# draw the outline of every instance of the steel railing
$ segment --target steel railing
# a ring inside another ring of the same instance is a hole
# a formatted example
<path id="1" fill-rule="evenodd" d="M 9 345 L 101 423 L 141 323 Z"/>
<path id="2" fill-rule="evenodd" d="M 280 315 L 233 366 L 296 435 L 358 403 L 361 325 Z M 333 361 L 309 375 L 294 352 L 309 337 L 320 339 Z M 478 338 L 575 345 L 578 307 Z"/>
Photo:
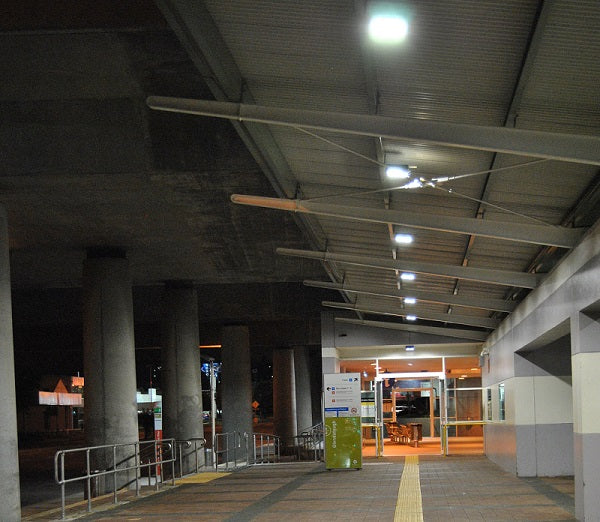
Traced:
<path id="1" fill-rule="evenodd" d="M 118 490 L 135 485 L 136 497 L 140 494 L 140 483 L 142 471 L 147 469 L 149 485 L 153 469 L 156 477 L 155 483 L 157 491 L 164 474 L 164 465 L 171 463 L 171 481 L 174 486 L 175 475 L 176 447 L 174 439 L 140 441 L 128 443 L 104 445 L 81 448 L 62 450 L 57 451 L 54 458 L 55 481 L 61 486 L 61 516 L 65 519 L 65 484 L 85 481 L 85 491 L 87 499 L 87 511 L 92 512 L 92 497 L 99 493 L 98 489 L 104 489 L 103 494 L 110 493 L 112 488 L 113 504 L 118 502 Z M 65 459 L 69 458 L 78 463 L 83 455 L 85 459 L 85 472 L 81 475 L 67 476 L 66 471 Z M 102 469 L 96 469 L 98 461 L 102 463 Z"/>
<path id="2" fill-rule="evenodd" d="M 269 434 L 259 433 L 255 433 L 250 436 L 246 433 L 242 434 L 238 432 L 228 432 L 215 434 L 213 452 L 215 456 L 213 464 L 216 471 L 227 471 L 231 469 L 236 469 L 253 465 L 278 462 L 280 459 L 280 437 Z"/>
<path id="3" fill-rule="evenodd" d="M 174 485 L 176 476 L 182 477 L 186 474 L 206 468 L 208 458 L 205 438 L 193 438 L 188 440 L 165 439 L 96 446 L 56 451 L 54 459 L 55 480 L 61 489 L 61 516 L 65 519 L 65 484 L 77 482 L 84 482 L 88 513 L 92 511 L 92 497 L 98 495 L 102 488 L 102 494 L 113 493 L 113 503 L 118 503 L 118 490 L 135 486 L 136 497 L 140 495 L 141 482 L 147 477 L 150 486 L 153 474 L 155 478 L 155 487 L 158 492 L 160 484 L 168 480 Z M 236 432 L 215 434 L 214 441 L 212 465 L 216 471 L 229 471 L 252 465 L 278 462 L 280 458 L 280 437 L 269 434 L 257 433 L 250 436 Z M 85 461 L 85 471 L 80 474 L 70 474 L 65 470 L 79 466 L 83 457 Z M 103 466 L 97 466 L 97 462 L 102 462 Z M 110 477 L 108 481 L 103 477 Z"/>
<path id="4" fill-rule="evenodd" d="M 297 450 L 297 456 L 299 460 L 309 460 L 320 461 L 323 459 L 324 451 L 324 439 L 323 424 L 319 423 L 303 431 L 295 437 L 295 443 Z"/>
<path id="5" fill-rule="evenodd" d="M 279 462 L 280 458 L 280 450 L 281 448 L 280 437 L 269 434 L 259 433 L 253 433 L 253 442 L 252 447 L 253 451 L 252 456 L 252 464 L 262 464 Z"/>
<path id="6" fill-rule="evenodd" d="M 178 458 L 179 478 L 195 469 L 195 473 L 199 473 L 200 469 L 206 467 L 206 438 L 197 437 L 186 440 L 177 440 L 176 442 L 178 450 Z M 193 456 L 194 465 L 192 468 L 188 463 L 191 456 Z M 200 457 L 201 454 L 202 460 Z"/>

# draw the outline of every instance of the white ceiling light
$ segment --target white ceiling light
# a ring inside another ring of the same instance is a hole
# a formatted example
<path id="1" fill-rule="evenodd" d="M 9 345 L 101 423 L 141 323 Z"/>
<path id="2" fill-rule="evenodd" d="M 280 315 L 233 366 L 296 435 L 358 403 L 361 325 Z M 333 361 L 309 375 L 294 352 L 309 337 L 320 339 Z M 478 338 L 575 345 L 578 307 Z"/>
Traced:
<path id="1" fill-rule="evenodd" d="M 405 189 L 422 188 L 424 183 L 420 180 L 422 179 L 415 178 L 410 181 L 410 182 L 400 188 Z"/>
<path id="2" fill-rule="evenodd" d="M 391 165 L 386 167 L 385 172 L 388 179 L 408 179 L 410 176 L 410 171 L 407 165 Z"/>
<path id="3" fill-rule="evenodd" d="M 397 233 L 394 238 L 397 244 L 409 244 L 413 242 L 413 237 L 411 234 L 401 233 Z"/>
<path id="4" fill-rule="evenodd" d="M 408 33 L 408 23 L 406 19 L 398 14 L 393 13 L 377 14 L 372 16 L 369 22 L 368 29 L 369 36 L 374 42 L 382 44 L 395 44 L 400 42 L 405 39 Z"/>
<path id="5" fill-rule="evenodd" d="M 417 320 L 417 316 L 413 315 L 407 315 L 406 318 L 407 321 L 415 321 Z"/>
<path id="6" fill-rule="evenodd" d="M 405 297 L 404 299 L 404 303 L 407 304 L 415 304 L 416 302 L 416 298 L 412 297 Z"/>
<path id="7" fill-rule="evenodd" d="M 400 275 L 400 279 L 404 281 L 412 281 L 416 279 L 416 275 L 413 273 L 408 272 L 404 272 Z"/>

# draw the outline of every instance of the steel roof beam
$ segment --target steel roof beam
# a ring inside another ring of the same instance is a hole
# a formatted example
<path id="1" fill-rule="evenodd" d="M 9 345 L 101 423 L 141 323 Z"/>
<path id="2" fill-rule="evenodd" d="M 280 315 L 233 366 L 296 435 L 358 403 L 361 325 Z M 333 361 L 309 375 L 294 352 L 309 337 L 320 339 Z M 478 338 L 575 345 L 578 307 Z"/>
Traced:
<path id="1" fill-rule="evenodd" d="M 406 310 L 401 308 L 396 309 L 391 307 L 382 307 L 375 305 L 365 305 L 328 301 L 323 301 L 322 305 L 326 307 L 370 313 L 382 315 L 405 317 L 409 315 L 416 315 L 419 319 L 472 326 L 491 329 L 499 327 L 500 321 L 488 318 L 454 314 L 443 314 L 432 312 Z"/>
<path id="2" fill-rule="evenodd" d="M 422 333 L 450 337 L 467 340 L 485 341 L 490 333 L 473 330 L 456 329 L 441 327 L 395 323 L 380 321 L 363 320 L 359 319 L 336 317 L 335 322 L 378 328 L 391 329 L 418 333 Z"/>
<path id="3" fill-rule="evenodd" d="M 306 201 L 236 194 L 232 194 L 231 199 L 234 203 L 273 209 L 334 217 L 351 220 L 399 225 L 446 232 L 482 236 L 519 242 L 568 248 L 573 248 L 581 238 L 586 229 L 580 229 L 524 223 L 504 222 L 451 216 L 409 212 L 334 204 L 308 200 Z"/>
<path id="4" fill-rule="evenodd" d="M 284 248 L 277 248 L 276 252 L 281 255 L 313 259 L 325 262 L 336 262 L 368 267 L 412 272 L 444 277 L 464 279 L 494 284 L 534 289 L 539 282 L 536 274 L 469 267 L 423 262 L 408 261 L 347 254 L 340 254 L 325 252 Z"/>
<path id="5" fill-rule="evenodd" d="M 304 285 L 306 286 L 336 290 L 343 292 L 354 293 L 393 298 L 413 297 L 420 301 L 422 301 L 489 310 L 505 312 L 511 312 L 516 308 L 517 302 L 498 299 L 470 297 L 466 296 L 415 291 L 408 291 L 404 289 L 392 289 L 385 287 L 380 287 L 371 285 L 367 285 L 325 282 L 321 281 L 305 280 Z"/>
<path id="6" fill-rule="evenodd" d="M 600 136 L 578 135 L 501 127 L 497 127 L 416 119 L 396 118 L 373 115 L 327 112 L 226 102 L 157 96 L 149 96 L 146 103 L 151 109 L 223 118 L 241 122 L 251 122 L 316 129 L 351 134 L 401 140 L 410 140 L 469 149 L 486 150 L 533 157 L 587 164 L 600 165 Z"/>

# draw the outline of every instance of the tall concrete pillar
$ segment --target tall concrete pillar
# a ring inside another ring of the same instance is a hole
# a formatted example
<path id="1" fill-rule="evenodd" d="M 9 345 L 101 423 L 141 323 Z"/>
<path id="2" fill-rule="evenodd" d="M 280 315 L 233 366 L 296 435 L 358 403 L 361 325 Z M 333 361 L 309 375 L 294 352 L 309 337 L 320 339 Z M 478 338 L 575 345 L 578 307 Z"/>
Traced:
<path id="1" fill-rule="evenodd" d="M 514 417 L 516 444 L 516 471 L 518 476 L 561 476 L 573 474 L 573 453 L 563 449 L 573 447 L 573 429 L 570 342 L 568 338 L 547 345 L 537 350 L 522 354 L 515 353 L 514 358 L 515 378 L 505 380 L 506 410 L 507 419 Z"/>
<path id="2" fill-rule="evenodd" d="M 573 392 L 574 469 L 575 491 L 575 513 L 577 520 L 598 520 L 600 516 L 600 439 L 600 382 L 598 376 L 600 372 L 600 316 L 597 312 L 590 314 L 580 312 L 571 317 L 571 349 Z"/>
<path id="3" fill-rule="evenodd" d="M 222 328 L 222 375 L 221 380 L 222 402 L 222 433 L 238 433 L 242 435 L 246 433 L 251 437 L 253 432 L 252 409 L 252 388 L 249 339 L 248 327 L 244 325 L 227 325 Z"/>
<path id="4" fill-rule="evenodd" d="M 293 437 L 297 435 L 296 400 L 296 391 L 294 361 L 294 350 L 288 348 L 284 349 L 277 349 L 273 351 L 273 399 L 274 421 L 274 433 L 281 437 L 283 446 L 291 446 L 295 443 Z"/>
<path id="5" fill-rule="evenodd" d="M 21 520 L 17 428 L 13 338 L 10 271 L 7 215 L 4 207 L 0 204 L 0 420 L 0 475 L 2 479 L 0 483 L 0 520 L 9 522 Z"/>
<path id="6" fill-rule="evenodd" d="M 138 439 L 134 330 L 132 293 L 127 260 L 120 250 L 89 250 L 83 269 L 83 331 L 85 386 L 85 429 L 87 444 L 91 446 L 122 443 L 135 443 Z M 114 465 L 112 451 L 102 455 L 95 451 L 93 465 L 100 469 L 108 469 Z M 131 458 L 135 447 L 131 446 L 117 452 L 117 462 Z M 119 486 L 130 481 L 132 477 L 120 472 L 118 476 Z M 122 465 L 133 464 L 133 459 Z M 101 484 L 99 494 L 105 488 Z"/>
<path id="7" fill-rule="evenodd" d="M 199 344 L 199 328 L 197 291 L 193 286 L 179 283 L 169 283 L 165 289 L 163 301 L 162 358 L 163 408 L 164 434 L 165 438 L 174 438 L 180 441 L 198 441 L 204 437 L 202 413 L 203 407 L 202 398 Z M 184 473 L 192 471 L 197 456 L 200 465 L 204 463 L 203 451 L 194 452 L 195 447 L 193 443 L 190 447 L 182 447 L 186 457 L 182 463 Z"/>
<path id="8" fill-rule="evenodd" d="M 335 342 L 335 317 L 333 312 L 329 311 L 321 312 L 321 334 L 322 356 L 322 373 L 325 374 L 340 373 L 340 366 L 338 350 L 337 350 Z"/>
<path id="9" fill-rule="evenodd" d="M 294 347 L 294 361 L 295 383 L 297 429 L 299 433 L 312 426 L 313 422 L 312 407 L 311 380 L 311 374 L 309 360 L 309 351 L 307 347 Z"/>

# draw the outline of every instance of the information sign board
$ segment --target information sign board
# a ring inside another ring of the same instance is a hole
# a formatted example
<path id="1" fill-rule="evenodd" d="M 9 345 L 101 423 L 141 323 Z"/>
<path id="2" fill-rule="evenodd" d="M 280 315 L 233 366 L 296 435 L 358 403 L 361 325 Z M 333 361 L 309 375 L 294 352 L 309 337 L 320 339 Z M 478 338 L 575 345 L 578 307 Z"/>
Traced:
<path id="1" fill-rule="evenodd" d="M 324 374 L 324 416 L 325 438 L 325 463 L 327 469 L 360 469 L 362 465 L 361 397 L 360 390 L 360 373 L 345 373 L 343 374 Z"/>

